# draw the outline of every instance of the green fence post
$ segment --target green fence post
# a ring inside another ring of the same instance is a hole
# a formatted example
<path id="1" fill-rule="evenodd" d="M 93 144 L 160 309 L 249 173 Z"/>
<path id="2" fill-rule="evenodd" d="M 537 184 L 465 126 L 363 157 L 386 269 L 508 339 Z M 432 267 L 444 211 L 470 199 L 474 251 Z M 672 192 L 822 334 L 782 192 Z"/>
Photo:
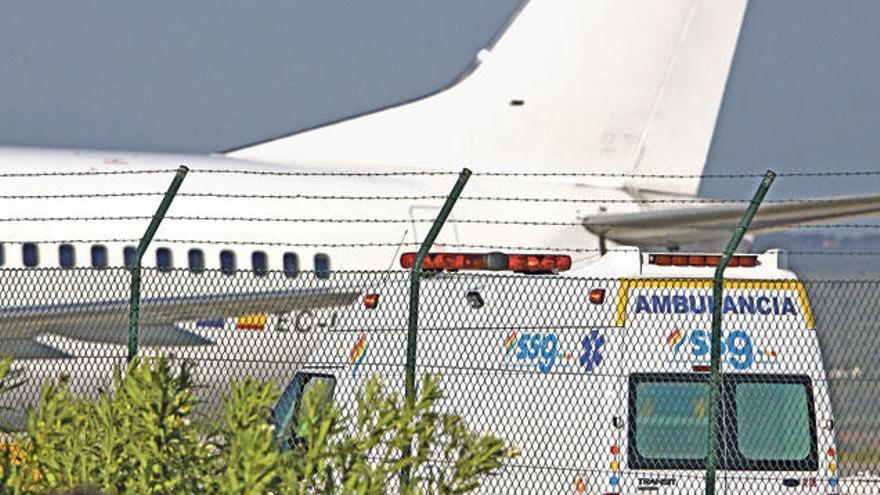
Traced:
<path id="1" fill-rule="evenodd" d="M 469 169 L 464 168 L 461 172 L 457 181 L 423 241 L 417 254 L 410 275 L 410 293 L 405 372 L 405 398 L 407 405 L 411 407 L 415 404 L 415 375 L 419 300 L 421 269 L 423 261 L 433 244 L 472 173 Z M 406 485 L 409 480 L 409 469 L 405 468 L 402 472 L 402 484 Z M 405 445 L 403 449 L 403 456 L 408 457 L 411 452 L 411 446 Z"/>
<path id="2" fill-rule="evenodd" d="M 159 226 L 179 189 L 182 182 L 189 170 L 186 166 L 180 165 L 172 182 L 165 194 L 157 210 L 139 243 L 131 271 L 130 320 L 127 358 L 129 362 L 133 360 L 137 354 L 138 346 L 138 323 L 140 302 L 141 268 L 142 259 Z"/>
<path id="3" fill-rule="evenodd" d="M 720 413 L 721 381 L 720 374 L 720 358 L 723 281 L 724 272 L 730 260 L 748 229 L 776 175 L 773 171 L 768 170 L 748 207 L 744 213 L 737 227 L 724 250 L 723 254 L 715 271 L 713 281 L 713 302 L 711 348 L 710 395 L 710 402 L 708 422 L 708 432 L 705 494 L 714 495 L 715 487 L 717 456 L 717 424 Z"/>

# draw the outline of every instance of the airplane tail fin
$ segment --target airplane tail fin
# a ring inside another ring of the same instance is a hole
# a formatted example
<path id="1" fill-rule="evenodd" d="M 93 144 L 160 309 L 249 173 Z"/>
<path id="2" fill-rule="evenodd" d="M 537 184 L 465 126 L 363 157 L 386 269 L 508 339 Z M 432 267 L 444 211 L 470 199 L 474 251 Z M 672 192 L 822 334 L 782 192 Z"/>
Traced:
<path id="1" fill-rule="evenodd" d="M 344 163 L 360 166 L 454 169 L 466 165 L 478 171 L 608 172 L 614 174 L 699 174 L 703 170 L 747 0 L 598 1 L 558 0 L 528 2 L 494 46 L 479 53 L 479 66 L 459 83 L 430 97 L 316 129 L 228 152 L 230 157 L 287 164 L 309 162 Z M 679 194 L 695 194 L 699 179 L 678 181 L 618 178 L 619 185 Z"/>

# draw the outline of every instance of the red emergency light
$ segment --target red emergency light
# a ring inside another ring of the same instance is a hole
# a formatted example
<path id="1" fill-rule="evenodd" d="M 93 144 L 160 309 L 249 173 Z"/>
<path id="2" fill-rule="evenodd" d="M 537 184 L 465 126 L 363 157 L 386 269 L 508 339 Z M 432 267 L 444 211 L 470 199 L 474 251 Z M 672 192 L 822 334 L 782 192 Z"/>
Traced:
<path id="1" fill-rule="evenodd" d="M 718 255 L 688 254 L 650 254 L 648 263 L 659 266 L 672 266 L 711 267 L 718 266 L 722 257 Z M 758 264 L 757 255 L 734 255 L 729 260 L 728 267 L 756 267 Z"/>
<path id="2" fill-rule="evenodd" d="M 429 270 L 468 270 L 511 271 L 525 273 L 552 273 L 569 270 L 571 266 L 571 257 L 567 255 L 537 254 L 508 254 L 497 252 L 491 253 L 429 253 L 423 260 L 422 269 Z M 402 268 L 411 269 L 415 264 L 416 253 L 410 252 L 401 255 L 400 262 Z"/>

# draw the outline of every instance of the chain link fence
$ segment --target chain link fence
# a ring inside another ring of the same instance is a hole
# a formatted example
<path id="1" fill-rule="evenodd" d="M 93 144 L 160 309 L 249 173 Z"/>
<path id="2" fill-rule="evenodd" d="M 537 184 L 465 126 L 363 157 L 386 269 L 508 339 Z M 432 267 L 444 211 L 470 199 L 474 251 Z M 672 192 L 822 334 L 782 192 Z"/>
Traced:
<path id="1" fill-rule="evenodd" d="M 718 407 L 718 493 L 880 493 L 880 374 L 877 357 L 880 346 L 880 280 L 730 280 L 725 282 L 721 400 L 711 405 L 708 382 L 712 281 L 705 279 L 594 279 L 548 275 L 492 275 L 464 273 L 426 273 L 421 284 L 416 374 L 432 373 L 442 377 L 443 409 L 460 413 L 472 428 L 498 435 L 519 448 L 520 455 L 484 485 L 483 491 L 499 493 L 703 493 L 710 407 Z M 334 381 L 334 400 L 353 415 L 354 395 L 368 377 L 379 374 L 389 387 L 404 391 L 410 272 L 186 271 L 143 268 L 138 354 L 194 361 L 199 419 L 208 423 L 217 417 L 230 380 L 252 377 L 275 382 L 281 390 L 297 375 Z M 43 380 L 66 375 L 75 392 L 89 398 L 112 384 L 112 369 L 125 363 L 128 339 L 130 273 L 124 268 L 90 269 L 0 269 L 0 354 L 15 355 L 13 374 L 27 384 L 0 398 L 0 404 L 13 409 L 4 419 L 21 428 L 27 409 L 36 403 Z"/>

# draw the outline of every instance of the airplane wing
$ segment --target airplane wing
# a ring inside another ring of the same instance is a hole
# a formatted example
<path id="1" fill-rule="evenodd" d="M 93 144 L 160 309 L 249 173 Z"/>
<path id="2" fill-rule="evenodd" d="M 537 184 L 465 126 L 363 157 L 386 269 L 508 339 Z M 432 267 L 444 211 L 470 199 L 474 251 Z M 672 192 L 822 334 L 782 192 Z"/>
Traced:
<path id="1" fill-rule="evenodd" d="M 702 242 L 728 239 L 745 211 L 747 205 L 721 205 L 707 207 L 660 210 L 623 214 L 614 214 L 594 216 L 583 219 L 583 225 L 589 232 L 618 243 L 643 247 L 662 247 L 674 248 Z M 880 214 L 880 195 L 809 200 L 787 203 L 774 203 L 761 206 L 748 232 L 766 232 L 788 228 L 794 225 L 821 224 L 840 220 Z"/>
<path id="2" fill-rule="evenodd" d="M 347 289 L 298 289 L 291 290 L 145 298 L 141 300 L 139 343 L 145 346 L 187 346 L 212 344 L 210 340 L 176 326 L 177 322 L 231 317 L 254 313 L 281 314 L 296 310 L 348 305 L 355 301 L 361 292 Z M 0 309 L 0 355 L 9 355 L 17 359 L 55 359 L 71 356 L 48 345 L 32 340 L 39 335 L 53 334 L 90 342 L 124 345 L 128 337 L 129 300 L 106 301 L 5 308 Z"/>

